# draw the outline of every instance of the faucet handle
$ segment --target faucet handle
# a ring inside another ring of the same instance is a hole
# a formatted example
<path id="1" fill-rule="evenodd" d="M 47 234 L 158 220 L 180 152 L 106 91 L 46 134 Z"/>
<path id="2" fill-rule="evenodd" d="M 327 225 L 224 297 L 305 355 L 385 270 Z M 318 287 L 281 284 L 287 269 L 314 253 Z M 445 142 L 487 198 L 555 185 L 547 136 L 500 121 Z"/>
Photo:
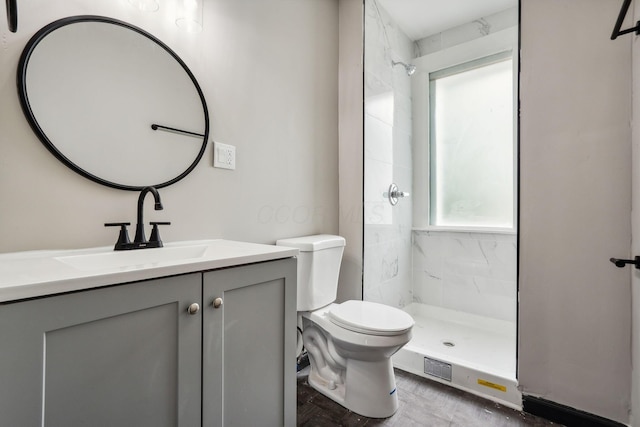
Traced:
<path id="1" fill-rule="evenodd" d="M 161 247 L 164 245 L 163 244 L 160 238 L 159 230 L 158 226 L 161 225 L 169 225 L 172 223 L 168 222 L 150 222 L 150 226 L 151 224 L 153 226 L 151 234 L 149 241 L 149 243 L 153 243 L 156 244 L 152 247 Z"/>
<path id="2" fill-rule="evenodd" d="M 114 250 L 120 250 L 124 249 L 126 245 L 130 243 L 130 240 L 128 235 L 127 226 L 130 225 L 130 222 L 122 222 L 118 223 L 104 223 L 105 227 L 112 227 L 117 226 L 121 227 L 118 239 L 115 245 Z"/>

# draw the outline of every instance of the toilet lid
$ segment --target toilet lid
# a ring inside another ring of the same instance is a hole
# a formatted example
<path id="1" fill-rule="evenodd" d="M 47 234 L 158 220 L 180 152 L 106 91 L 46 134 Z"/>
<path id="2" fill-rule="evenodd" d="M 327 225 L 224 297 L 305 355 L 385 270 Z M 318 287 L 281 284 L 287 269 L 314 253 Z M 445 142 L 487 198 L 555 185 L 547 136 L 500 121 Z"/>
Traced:
<path id="1" fill-rule="evenodd" d="M 411 328 L 414 324 L 413 318 L 407 313 L 397 308 L 377 303 L 365 301 L 351 300 L 339 304 L 335 304 L 330 310 L 328 314 L 329 319 L 334 323 L 346 329 L 361 333 L 372 335 L 395 335 L 403 333 Z"/>

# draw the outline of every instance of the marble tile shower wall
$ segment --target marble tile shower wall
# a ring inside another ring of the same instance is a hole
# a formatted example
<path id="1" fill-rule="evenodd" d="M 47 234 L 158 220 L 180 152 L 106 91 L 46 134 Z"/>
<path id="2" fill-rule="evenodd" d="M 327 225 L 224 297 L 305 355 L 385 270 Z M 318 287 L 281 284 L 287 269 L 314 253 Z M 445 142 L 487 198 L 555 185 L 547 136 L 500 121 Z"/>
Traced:
<path id="1" fill-rule="evenodd" d="M 517 241 L 515 234 L 470 233 L 431 231 L 413 231 L 413 297 L 415 302 L 427 304 L 512 322 L 516 321 L 516 300 L 517 296 L 516 279 Z"/>
<path id="2" fill-rule="evenodd" d="M 412 198 L 402 200 L 392 208 L 384 194 L 393 181 L 404 191 L 412 192 L 412 135 L 411 80 L 401 66 L 391 67 L 392 60 L 408 63 L 414 58 L 466 42 L 515 25 L 518 21 L 517 7 L 442 32 L 415 42 L 411 41 L 375 0 L 365 0 L 365 116 L 364 265 L 364 299 L 402 308 L 414 301 L 509 321 L 516 320 L 516 235 L 423 231 L 412 231 Z"/>
<path id="3" fill-rule="evenodd" d="M 364 219 L 365 223 L 364 238 L 364 299 L 402 307 L 412 302 L 411 217 L 412 207 L 410 198 L 401 199 L 397 205 L 392 208 L 385 194 L 394 181 L 402 191 L 412 192 L 411 119 L 411 80 L 401 66 L 392 67 L 392 60 L 410 62 L 414 51 L 414 44 L 398 27 L 383 8 L 373 0 L 366 0 L 365 6 L 365 164 Z"/>
<path id="4" fill-rule="evenodd" d="M 454 27 L 416 41 L 416 56 L 423 56 L 474 40 L 505 29 L 514 27 L 518 25 L 518 6 L 481 18 L 468 23 Z"/>
<path id="5" fill-rule="evenodd" d="M 414 231 L 412 255 L 413 259 L 413 302 L 423 303 L 508 321 L 515 322 L 517 314 L 517 286 L 516 282 L 517 238 L 515 234 L 471 233 L 443 231 Z M 444 31 L 416 41 L 416 56 L 422 56 L 453 47 L 488 35 L 518 25 L 518 8 L 514 7 Z"/>

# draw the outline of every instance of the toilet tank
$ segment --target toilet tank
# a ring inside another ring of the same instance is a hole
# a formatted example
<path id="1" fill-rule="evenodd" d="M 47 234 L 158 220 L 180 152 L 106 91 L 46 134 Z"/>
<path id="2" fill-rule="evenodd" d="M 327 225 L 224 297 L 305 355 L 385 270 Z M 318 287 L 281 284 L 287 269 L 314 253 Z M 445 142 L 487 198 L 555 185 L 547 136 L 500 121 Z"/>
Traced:
<path id="1" fill-rule="evenodd" d="M 291 247 L 299 249 L 297 268 L 297 311 L 311 311 L 329 304 L 336 300 L 339 273 L 344 247 L 346 243 L 344 237 L 332 235 L 314 235 L 309 236 L 278 240 L 275 245 Z"/>

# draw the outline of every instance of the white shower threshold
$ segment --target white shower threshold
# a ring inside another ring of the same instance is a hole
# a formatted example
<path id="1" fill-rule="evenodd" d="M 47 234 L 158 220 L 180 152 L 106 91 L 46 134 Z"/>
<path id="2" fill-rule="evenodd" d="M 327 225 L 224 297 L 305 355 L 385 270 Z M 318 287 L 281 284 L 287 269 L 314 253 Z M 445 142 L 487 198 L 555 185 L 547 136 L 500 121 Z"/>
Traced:
<path id="1" fill-rule="evenodd" d="M 483 397 L 518 410 L 522 410 L 522 396 L 517 387 L 516 372 L 516 327 L 515 323 L 419 303 L 413 303 L 404 308 L 415 320 L 412 340 L 392 357 L 394 367 Z M 433 372 L 434 363 L 438 366 L 439 362 L 425 361 L 425 357 L 450 365 L 450 381 L 425 372 L 425 370 Z"/>

